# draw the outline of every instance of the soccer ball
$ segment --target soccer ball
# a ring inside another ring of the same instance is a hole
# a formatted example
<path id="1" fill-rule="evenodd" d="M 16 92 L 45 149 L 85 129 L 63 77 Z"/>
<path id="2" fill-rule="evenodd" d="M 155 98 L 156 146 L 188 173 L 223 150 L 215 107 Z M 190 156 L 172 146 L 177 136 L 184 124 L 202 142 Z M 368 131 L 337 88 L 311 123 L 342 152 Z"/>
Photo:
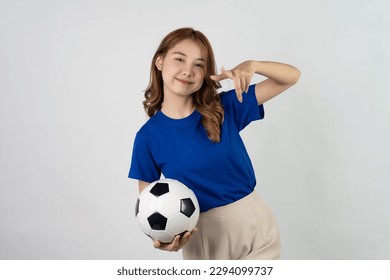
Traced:
<path id="1" fill-rule="evenodd" d="M 186 231 L 190 231 L 196 226 L 199 216 L 199 205 L 196 197 L 192 190 L 180 182 L 172 179 L 163 179 L 154 182 L 149 185 L 140 193 L 136 204 L 135 215 L 139 225 L 143 232 L 150 237 L 163 243 L 171 243 L 176 235 L 183 235 Z"/>

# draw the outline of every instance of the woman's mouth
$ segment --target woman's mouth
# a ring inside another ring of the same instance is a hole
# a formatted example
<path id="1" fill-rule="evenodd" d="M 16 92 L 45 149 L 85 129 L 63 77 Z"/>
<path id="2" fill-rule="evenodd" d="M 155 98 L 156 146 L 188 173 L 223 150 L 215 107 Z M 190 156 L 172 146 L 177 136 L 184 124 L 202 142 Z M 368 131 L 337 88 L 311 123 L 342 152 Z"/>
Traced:
<path id="1" fill-rule="evenodd" d="M 191 83 L 191 82 L 186 80 L 180 79 L 176 79 L 181 83 L 186 85 L 190 85 Z"/>

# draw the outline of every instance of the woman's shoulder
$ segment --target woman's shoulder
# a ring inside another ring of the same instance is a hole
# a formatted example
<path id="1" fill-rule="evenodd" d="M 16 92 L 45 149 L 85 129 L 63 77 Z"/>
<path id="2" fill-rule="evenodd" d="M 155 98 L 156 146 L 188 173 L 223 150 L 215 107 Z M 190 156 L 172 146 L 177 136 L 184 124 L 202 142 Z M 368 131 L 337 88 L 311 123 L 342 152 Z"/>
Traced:
<path id="1" fill-rule="evenodd" d="M 156 114 L 148 119 L 140 128 L 137 133 L 139 135 L 145 135 L 143 136 L 151 135 L 149 134 L 159 128 L 159 120 L 158 113 L 156 113 Z"/>

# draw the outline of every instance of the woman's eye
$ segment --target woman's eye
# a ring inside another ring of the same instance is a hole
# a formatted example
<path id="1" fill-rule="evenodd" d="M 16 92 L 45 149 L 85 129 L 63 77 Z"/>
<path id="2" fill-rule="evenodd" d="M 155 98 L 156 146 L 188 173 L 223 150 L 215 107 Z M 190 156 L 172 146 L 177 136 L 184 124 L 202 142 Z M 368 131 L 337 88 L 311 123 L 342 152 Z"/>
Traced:
<path id="1" fill-rule="evenodd" d="M 195 64 L 196 67 L 203 68 L 205 66 L 202 64 Z"/>
<path id="2" fill-rule="evenodd" d="M 184 59 L 180 58 L 178 58 L 174 59 L 180 62 L 184 62 Z"/>

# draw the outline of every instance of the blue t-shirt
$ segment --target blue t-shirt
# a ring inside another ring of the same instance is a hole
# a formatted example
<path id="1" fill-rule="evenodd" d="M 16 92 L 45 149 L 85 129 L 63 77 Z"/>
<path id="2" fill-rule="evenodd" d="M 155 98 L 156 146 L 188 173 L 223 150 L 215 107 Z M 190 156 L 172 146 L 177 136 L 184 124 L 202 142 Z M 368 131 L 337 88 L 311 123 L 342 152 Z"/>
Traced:
<path id="1" fill-rule="evenodd" d="M 201 122 L 201 114 L 195 110 L 191 115 L 182 119 L 171 119 L 159 111 L 145 123 L 137 133 L 134 142 L 129 178 L 150 182 L 160 179 L 162 173 L 165 178 L 176 179 L 193 190 L 199 202 L 201 212 L 237 201 L 252 192 L 256 184 L 256 179 L 251 161 L 239 133 L 243 129 L 252 121 L 264 118 L 263 105 L 258 106 L 255 94 L 255 86 L 251 85 L 247 94 L 243 94 L 243 103 L 238 101 L 234 90 L 221 93 L 221 100 L 224 110 L 224 120 L 222 124 L 221 142 L 215 144 L 208 138 L 207 133 Z"/>

